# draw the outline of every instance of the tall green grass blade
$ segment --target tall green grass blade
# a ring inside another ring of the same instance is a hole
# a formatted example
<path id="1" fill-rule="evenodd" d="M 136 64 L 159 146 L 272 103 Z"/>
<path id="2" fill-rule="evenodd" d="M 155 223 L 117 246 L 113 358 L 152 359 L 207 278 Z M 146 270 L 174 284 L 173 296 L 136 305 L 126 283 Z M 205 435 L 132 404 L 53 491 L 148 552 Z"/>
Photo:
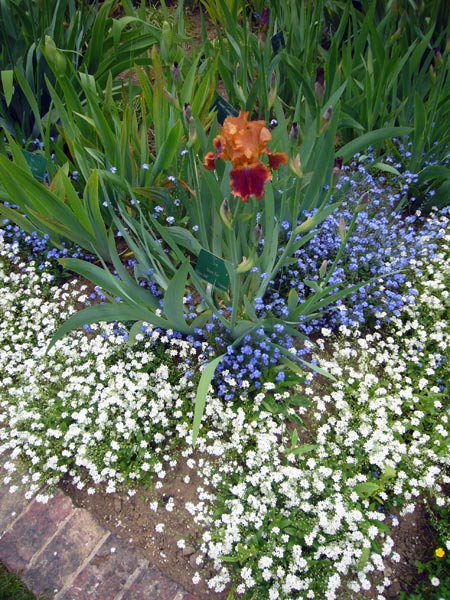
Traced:
<path id="1" fill-rule="evenodd" d="M 171 226 L 170 229 L 170 234 L 174 241 L 179 245 L 185 248 L 194 255 L 198 256 L 202 248 L 201 244 L 197 240 L 190 231 L 178 226 Z"/>
<path id="2" fill-rule="evenodd" d="M 5 218 L 18 225 L 21 229 L 29 234 L 31 234 L 39 229 L 38 225 L 34 223 L 26 217 L 21 214 L 20 210 L 13 209 L 5 205 L 2 201 L 10 201 L 10 197 L 8 195 L 4 195 L 0 190 L 0 214 Z M 57 246 L 55 238 L 51 241 Z"/>
<path id="3" fill-rule="evenodd" d="M 106 0 L 102 5 L 100 10 L 96 17 L 92 30 L 90 41 L 85 53 L 82 65 L 82 69 L 92 73 L 97 71 L 104 56 L 104 45 L 107 38 L 107 22 L 112 4 L 112 0 Z"/>
<path id="4" fill-rule="evenodd" d="M 59 261 L 63 267 L 77 274 L 90 281 L 112 297 L 116 297 L 120 295 L 119 280 L 108 270 L 83 260 L 74 258 L 63 258 Z"/>
<path id="5" fill-rule="evenodd" d="M 68 204 L 82 227 L 88 231 L 93 236 L 94 232 L 85 209 L 85 205 L 83 200 L 79 196 L 75 190 L 69 178 L 66 174 L 63 169 L 60 169 L 53 180 L 53 185 L 56 185 L 60 180 L 63 186 L 66 199 Z"/>

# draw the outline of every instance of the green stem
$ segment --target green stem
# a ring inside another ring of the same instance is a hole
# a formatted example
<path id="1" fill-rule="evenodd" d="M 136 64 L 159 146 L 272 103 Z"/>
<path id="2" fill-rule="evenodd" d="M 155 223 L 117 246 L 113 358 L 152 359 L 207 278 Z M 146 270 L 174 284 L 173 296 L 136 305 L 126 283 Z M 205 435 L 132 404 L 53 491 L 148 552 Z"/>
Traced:
<path id="1" fill-rule="evenodd" d="M 342 241 L 334 261 L 325 278 L 323 281 L 323 287 L 326 287 L 344 251 L 348 241 L 356 223 L 357 217 L 360 211 L 356 210 L 350 223 L 347 229 L 345 237 Z"/>
<path id="2" fill-rule="evenodd" d="M 233 273 L 230 273 L 231 285 L 231 300 L 232 310 L 230 324 L 231 331 L 233 331 L 236 325 L 239 307 L 240 305 L 239 291 L 241 282 L 241 275 L 235 272 L 235 269 L 240 262 L 239 253 L 239 249 L 237 241 L 237 237 L 235 227 L 232 229 L 226 229 L 226 234 L 229 251 L 231 256 Z M 235 223 L 241 208 L 240 203 L 238 203 L 233 215 L 233 223 Z"/>
<path id="3" fill-rule="evenodd" d="M 281 256 L 269 274 L 267 278 L 263 280 L 259 288 L 258 293 L 258 297 L 263 297 L 269 284 L 284 264 L 286 257 L 290 256 L 292 247 L 295 241 L 296 236 L 292 235 L 289 239 Z"/>
<path id="4" fill-rule="evenodd" d="M 244 85 L 248 83 L 248 32 L 247 27 L 246 6 L 247 2 L 244 0 L 242 2 L 242 12 L 243 10 L 242 17 L 243 21 L 244 43 L 244 62 L 242 72 L 242 79 L 241 84 L 245 94 L 247 100 L 247 89 L 244 89 Z"/>

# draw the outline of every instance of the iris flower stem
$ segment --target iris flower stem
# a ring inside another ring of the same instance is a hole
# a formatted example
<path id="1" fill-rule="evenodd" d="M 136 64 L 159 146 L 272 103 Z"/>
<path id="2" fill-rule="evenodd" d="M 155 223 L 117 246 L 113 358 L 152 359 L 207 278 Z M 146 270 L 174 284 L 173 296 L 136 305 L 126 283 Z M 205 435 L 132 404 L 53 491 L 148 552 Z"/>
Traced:
<path id="1" fill-rule="evenodd" d="M 325 278 L 323 279 L 323 283 L 324 287 L 327 285 L 347 245 L 349 239 L 355 226 L 357 217 L 360 211 L 356 210 L 349 225 L 348 225 L 344 239 L 342 240 L 334 261 L 327 273 Z"/>
<path id="2" fill-rule="evenodd" d="M 240 299 L 241 275 L 235 271 L 241 259 L 239 255 L 238 233 L 236 231 L 236 224 L 234 227 L 226 230 L 227 241 L 232 262 L 233 273 L 231 275 L 231 288 L 232 298 L 231 296 L 232 311 L 230 321 L 230 326 L 232 333 L 235 329 L 237 320 L 239 307 L 241 303 Z M 240 229 L 239 214 L 241 211 L 241 203 L 238 202 L 235 209 L 233 212 L 233 223 L 237 223 Z"/>
<path id="3" fill-rule="evenodd" d="M 269 284 L 273 279 L 280 269 L 284 266 L 286 259 L 290 257 L 294 240 L 294 236 L 291 235 L 291 237 L 287 243 L 283 252 L 279 259 L 271 271 L 261 285 L 258 291 L 258 296 L 262 298 L 264 295 Z"/>

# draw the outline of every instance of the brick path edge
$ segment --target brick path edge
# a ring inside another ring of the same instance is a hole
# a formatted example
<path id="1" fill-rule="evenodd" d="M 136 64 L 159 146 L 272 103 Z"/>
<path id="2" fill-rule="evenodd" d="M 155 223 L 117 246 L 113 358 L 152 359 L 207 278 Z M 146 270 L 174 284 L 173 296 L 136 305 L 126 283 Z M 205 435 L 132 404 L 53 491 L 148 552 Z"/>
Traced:
<path id="1" fill-rule="evenodd" d="M 184 590 L 176 583 L 169 579 L 136 548 L 116 535 L 106 530 L 87 510 L 75 506 L 70 498 L 59 490 L 46 504 L 26 499 L 20 489 L 14 493 L 10 493 L 9 486 L 2 483 L 4 471 L 0 472 L 0 560 L 9 571 L 16 573 L 33 593 L 47 600 L 197 600 L 194 596 Z"/>

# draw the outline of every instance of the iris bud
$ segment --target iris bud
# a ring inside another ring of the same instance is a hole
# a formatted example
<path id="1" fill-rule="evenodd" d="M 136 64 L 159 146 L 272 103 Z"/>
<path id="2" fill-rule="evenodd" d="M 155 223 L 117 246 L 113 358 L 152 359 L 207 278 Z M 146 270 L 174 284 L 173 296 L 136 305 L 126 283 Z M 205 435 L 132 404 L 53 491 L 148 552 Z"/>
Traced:
<path id="1" fill-rule="evenodd" d="M 230 229 L 231 229 L 232 219 L 232 215 L 227 198 L 225 198 L 222 203 L 220 209 L 220 215 L 225 225 Z"/>
<path id="2" fill-rule="evenodd" d="M 45 37 L 44 50 L 44 54 L 51 67 L 53 68 L 57 77 L 61 77 L 65 74 L 67 67 L 67 60 L 65 56 L 56 46 L 55 42 L 50 36 L 46 35 Z"/>

